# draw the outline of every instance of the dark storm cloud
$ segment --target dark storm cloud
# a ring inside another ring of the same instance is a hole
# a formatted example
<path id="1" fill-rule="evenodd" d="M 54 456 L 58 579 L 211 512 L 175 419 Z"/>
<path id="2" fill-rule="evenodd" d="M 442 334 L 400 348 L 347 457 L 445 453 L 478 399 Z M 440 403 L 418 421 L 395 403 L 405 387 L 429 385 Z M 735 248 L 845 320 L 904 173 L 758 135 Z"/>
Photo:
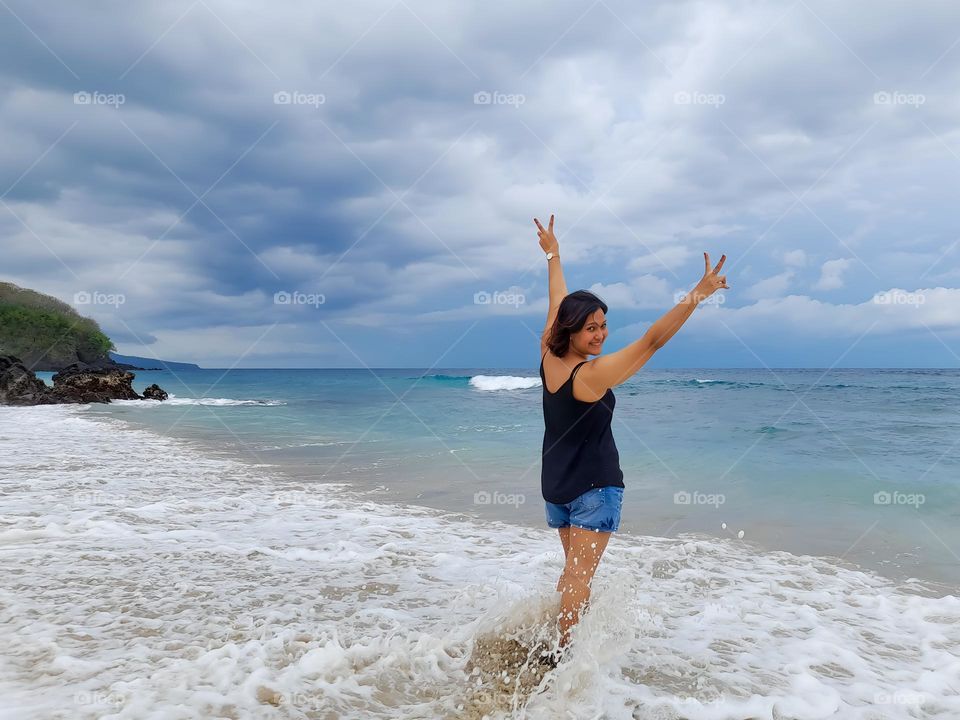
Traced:
<path id="1" fill-rule="evenodd" d="M 486 316 L 466 299 L 479 290 L 518 285 L 530 294 L 526 319 L 538 324 L 545 280 L 529 216 L 559 211 L 571 284 L 607 283 L 626 307 L 653 308 L 678 287 L 697 281 L 699 253 L 722 242 L 745 292 L 723 308 L 744 338 L 779 314 L 783 323 L 815 324 L 817 311 L 847 319 L 832 326 L 841 335 L 873 317 L 865 301 L 877 290 L 950 282 L 952 200 L 947 188 L 957 172 L 956 84 L 960 54 L 955 44 L 960 8 L 950 3 L 725 2 L 721 3 L 529 2 L 506 5 L 379 2 L 233 6 L 225 2 L 127 3 L 107 6 L 45 5 L 20 1 L 0 10 L 0 131 L 0 193 L 19 220 L 0 206 L 6 268 L 16 281 L 63 295 L 78 287 L 115 288 L 130 298 L 110 327 L 120 334 L 125 324 L 173 349 L 226 358 L 233 350 L 207 328 L 237 327 L 236 342 L 256 341 L 258 328 L 281 322 L 300 341 L 327 347 L 317 316 L 371 328 L 428 325 L 439 338 L 449 334 L 443 323 Z M 322 310 L 276 306 L 274 293 L 297 290 L 326 294 Z M 639 257 L 658 294 L 655 303 L 638 281 L 616 274 Z M 74 104 L 77 92 L 122 93 L 119 107 Z M 875 101 L 877 92 L 924 95 L 922 107 Z M 517 105 L 474 104 L 478 91 L 523 97 Z M 323 97 L 324 102 L 275 104 L 276 93 Z M 786 267 L 781 258 L 803 248 L 806 262 Z M 365 346 L 374 354 L 384 347 L 371 335 Z M 858 312 L 832 312 L 842 302 Z M 712 106 L 696 99 L 723 98 Z"/>

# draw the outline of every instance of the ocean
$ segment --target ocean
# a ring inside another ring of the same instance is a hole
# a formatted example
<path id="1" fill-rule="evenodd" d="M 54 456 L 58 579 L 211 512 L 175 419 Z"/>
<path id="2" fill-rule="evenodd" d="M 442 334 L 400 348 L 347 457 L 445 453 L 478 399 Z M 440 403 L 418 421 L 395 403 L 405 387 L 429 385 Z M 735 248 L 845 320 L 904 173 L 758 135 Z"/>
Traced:
<path id="1" fill-rule="evenodd" d="M 960 371 L 955 370 L 645 370 L 615 390 L 618 402 L 612 428 L 620 454 L 626 489 L 621 532 L 638 535 L 676 536 L 687 532 L 740 539 L 764 548 L 843 559 L 899 579 L 914 577 L 960 586 Z M 380 501 L 424 506 L 533 527 L 545 527 L 539 486 L 543 427 L 540 380 L 536 369 L 477 370 L 252 370 L 137 373 L 138 390 L 155 381 L 175 396 L 168 405 L 149 402 L 118 403 L 89 410 L 172 436 L 199 441 L 214 451 L 251 462 L 275 465 L 300 480 L 313 482 L 346 481 Z"/>
<path id="2" fill-rule="evenodd" d="M 2 717 L 99 718 L 287 717 L 302 718 L 562 717 L 731 719 L 766 718 L 960 718 L 960 556 L 957 370 L 645 370 L 614 390 L 618 401 L 613 426 L 626 485 L 622 524 L 598 569 L 590 610 L 575 630 L 573 651 L 556 670 L 538 677 L 522 655 L 548 628 L 563 556 L 557 534 L 545 526 L 539 479 L 543 424 L 537 369 L 138 371 L 135 388 L 156 382 L 173 395 L 169 402 L 128 401 L 103 406 L 0 408 L 0 567 L 6 580 L 0 591 Z"/>

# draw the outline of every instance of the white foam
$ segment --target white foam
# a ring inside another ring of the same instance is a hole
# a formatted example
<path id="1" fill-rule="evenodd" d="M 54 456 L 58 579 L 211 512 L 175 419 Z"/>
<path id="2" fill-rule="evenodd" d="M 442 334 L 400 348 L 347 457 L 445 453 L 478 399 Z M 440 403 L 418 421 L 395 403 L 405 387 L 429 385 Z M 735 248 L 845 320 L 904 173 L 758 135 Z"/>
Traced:
<path id="1" fill-rule="evenodd" d="M 464 671 L 478 636 L 488 633 L 532 639 L 537 618 L 553 609 L 561 548 L 555 532 L 464 519 L 435 511 L 376 504 L 353 497 L 345 486 L 291 484 L 252 466 L 199 454 L 191 444 L 135 429 L 116 419 L 88 420 L 82 407 L 0 408 L 0 692 L 9 717 L 142 719 L 228 717 L 327 718 L 516 717 L 688 718 L 695 720 L 832 717 L 855 720 L 960 717 L 960 599 L 912 594 L 877 576 L 851 571 L 814 558 L 755 552 L 739 541 L 614 537 L 598 573 L 590 611 L 577 628 L 571 653 L 532 696 L 511 693 Z"/>
<path id="2" fill-rule="evenodd" d="M 487 391 L 511 390 L 526 389 L 541 385 L 541 381 L 539 377 L 534 378 L 521 376 L 499 376 L 477 375 L 471 377 L 469 383 L 472 387 L 478 390 Z"/>
<path id="3" fill-rule="evenodd" d="M 159 407 L 163 405 L 192 405 L 215 406 L 279 406 L 286 405 L 284 401 L 273 400 L 239 399 L 202 397 L 198 398 L 183 398 L 170 394 L 167 400 L 158 402 L 154 400 L 113 400 L 110 404 L 131 405 L 141 407 Z"/>
<path id="4" fill-rule="evenodd" d="M 456 431 L 461 432 L 487 432 L 500 433 L 507 432 L 514 433 L 523 431 L 524 427 L 523 423 L 514 423 L 504 425 L 496 424 L 478 425 L 461 425 L 456 427 Z"/>
<path id="5" fill-rule="evenodd" d="M 300 442 L 292 443 L 283 443 L 275 445 L 266 445 L 258 447 L 257 450 L 263 451 L 276 450 L 285 450 L 312 447 L 321 447 L 345 445 L 354 446 L 384 442 L 384 440 L 378 439 L 365 439 L 361 441 L 354 440 L 330 441 Z"/>

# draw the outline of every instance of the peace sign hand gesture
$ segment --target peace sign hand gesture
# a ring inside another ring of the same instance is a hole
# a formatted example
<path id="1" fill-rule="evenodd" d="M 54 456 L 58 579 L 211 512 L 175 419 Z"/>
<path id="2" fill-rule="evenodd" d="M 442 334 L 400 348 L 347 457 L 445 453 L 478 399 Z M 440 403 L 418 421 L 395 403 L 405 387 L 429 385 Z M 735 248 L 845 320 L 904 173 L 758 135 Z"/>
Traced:
<path id="1" fill-rule="evenodd" d="M 711 270 L 709 254 L 704 251 L 705 267 L 705 271 L 703 276 L 694 290 L 694 294 L 697 301 L 702 301 L 714 293 L 719 289 L 730 289 L 726 282 L 726 275 L 717 275 L 725 261 L 725 253 L 721 258 L 715 268 Z"/>
<path id="2" fill-rule="evenodd" d="M 551 252 L 558 253 L 558 242 L 553 230 L 554 224 L 554 215 L 551 214 L 547 230 L 543 227 L 538 219 L 534 217 L 534 221 L 538 229 L 538 233 L 540 245 L 544 252 Z"/>

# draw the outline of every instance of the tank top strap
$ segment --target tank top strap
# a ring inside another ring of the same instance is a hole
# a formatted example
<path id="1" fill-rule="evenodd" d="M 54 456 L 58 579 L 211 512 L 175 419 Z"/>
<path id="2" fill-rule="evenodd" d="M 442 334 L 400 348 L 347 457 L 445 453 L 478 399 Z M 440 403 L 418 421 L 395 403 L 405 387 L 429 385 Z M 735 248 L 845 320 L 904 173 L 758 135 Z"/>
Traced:
<path id="1" fill-rule="evenodd" d="M 575 367 L 570 376 L 571 383 L 573 380 L 575 375 L 582 365 L 590 361 L 582 361 Z"/>

